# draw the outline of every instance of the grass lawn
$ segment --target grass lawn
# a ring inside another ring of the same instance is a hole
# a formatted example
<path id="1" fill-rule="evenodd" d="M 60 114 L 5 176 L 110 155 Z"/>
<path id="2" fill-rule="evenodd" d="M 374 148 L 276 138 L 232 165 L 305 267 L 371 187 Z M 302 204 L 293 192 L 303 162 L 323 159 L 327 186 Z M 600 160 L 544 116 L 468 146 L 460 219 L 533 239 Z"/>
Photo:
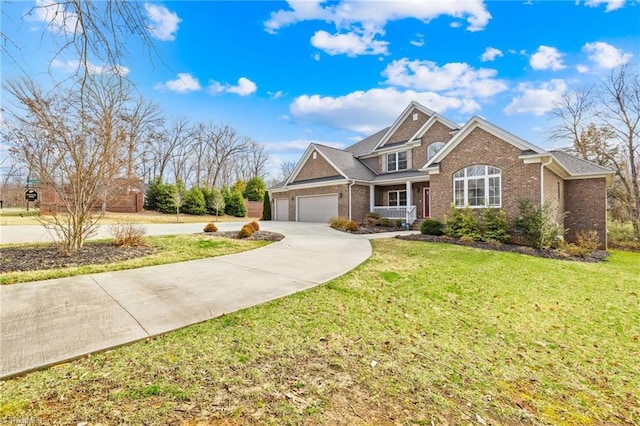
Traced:
<path id="1" fill-rule="evenodd" d="M 0 285 L 81 275 L 86 274 L 129 269 L 179 262 L 204 258 L 232 254 L 261 247 L 270 243 L 263 241 L 252 241 L 223 238 L 215 238 L 207 236 L 192 234 L 183 235 L 151 236 L 145 237 L 146 243 L 159 249 L 157 253 L 143 257 L 107 264 L 98 264 L 49 270 L 42 270 L 26 272 L 9 272 L 0 274 Z M 104 245 L 111 242 L 106 240 L 97 242 Z M 19 244 L 23 246 L 36 245 L 38 244 Z M 2 248 L 10 245 L 0 246 L 0 253 Z"/>
<path id="2" fill-rule="evenodd" d="M 82 422 L 109 424 L 422 424 L 640 424 L 640 254 L 615 251 L 606 263 L 591 264 L 543 259 L 519 254 L 487 251 L 452 245 L 387 239 L 373 241 L 373 257 L 347 275 L 311 290 L 190 327 L 159 337 L 6 381 L 0 385 L 0 422 L 4 419 L 29 419 L 47 424 L 75 424 Z"/>

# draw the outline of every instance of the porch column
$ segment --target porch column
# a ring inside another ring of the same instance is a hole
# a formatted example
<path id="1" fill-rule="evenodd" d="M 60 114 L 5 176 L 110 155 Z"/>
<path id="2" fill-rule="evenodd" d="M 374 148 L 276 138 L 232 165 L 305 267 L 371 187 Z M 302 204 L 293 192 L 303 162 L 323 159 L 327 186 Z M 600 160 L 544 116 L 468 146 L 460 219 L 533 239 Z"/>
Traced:
<path id="1" fill-rule="evenodd" d="M 412 181 L 407 181 L 406 184 L 407 202 L 407 207 L 411 206 L 413 201 L 411 182 Z"/>
<path id="2" fill-rule="evenodd" d="M 375 203 L 375 185 L 370 185 L 369 187 L 370 207 L 369 212 L 373 212 L 374 211 Z"/>

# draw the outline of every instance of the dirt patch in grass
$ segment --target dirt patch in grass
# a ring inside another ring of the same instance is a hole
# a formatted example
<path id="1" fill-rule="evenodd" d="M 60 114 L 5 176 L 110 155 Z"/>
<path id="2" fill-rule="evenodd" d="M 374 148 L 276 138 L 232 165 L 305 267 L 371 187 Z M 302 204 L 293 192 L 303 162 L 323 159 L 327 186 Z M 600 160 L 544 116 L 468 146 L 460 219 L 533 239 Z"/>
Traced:
<path id="1" fill-rule="evenodd" d="M 463 242 L 458 239 L 444 236 L 440 236 L 417 234 L 398 236 L 395 238 L 412 241 L 441 242 L 489 250 L 518 253 L 550 259 L 568 260 L 586 262 L 600 262 L 606 260 L 610 253 L 601 249 L 583 256 L 572 256 L 565 252 L 558 250 L 549 250 L 537 249 L 532 247 L 509 244 L 491 244 L 484 242 Z"/>

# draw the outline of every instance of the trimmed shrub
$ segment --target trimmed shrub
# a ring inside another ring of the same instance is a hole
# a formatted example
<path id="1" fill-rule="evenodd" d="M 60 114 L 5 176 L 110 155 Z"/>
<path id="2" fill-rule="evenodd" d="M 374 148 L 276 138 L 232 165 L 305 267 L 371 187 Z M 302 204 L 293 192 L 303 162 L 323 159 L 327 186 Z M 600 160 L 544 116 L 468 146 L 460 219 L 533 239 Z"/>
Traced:
<path id="1" fill-rule="evenodd" d="M 381 218 L 380 221 L 380 226 L 388 227 L 390 224 L 390 222 L 388 218 Z"/>
<path id="2" fill-rule="evenodd" d="M 381 218 L 380 214 L 379 214 L 375 212 L 370 212 L 366 214 L 366 218 L 376 219 L 380 219 Z"/>
<path id="3" fill-rule="evenodd" d="M 459 238 L 465 237 L 470 238 L 476 241 L 481 239 L 480 228 L 480 223 L 474 212 L 469 206 L 461 209 L 455 207 L 452 202 L 449 212 L 445 217 L 445 234 L 450 237 Z"/>
<path id="4" fill-rule="evenodd" d="M 351 232 L 355 232 L 359 230 L 358 224 L 354 221 L 349 221 L 345 226 L 344 230 L 347 231 Z"/>
<path id="5" fill-rule="evenodd" d="M 208 223 L 204 228 L 204 230 L 202 231 L 209 233 L 218 231 L 218 229 L 215 224 L 211 223 Z"/>
<path id="6" fill-rule="evenodd" d="M 559 225 L 555 222 L 553 209 L 549 203 L 542 206 L 534 205 L 529 199 L 518 199 L 519 216 L 515 221 L 515 229 L 519 233 L 534 247 L 547 249 L 560 247 L 563 239 L 562 230 Z"/>
<path id="7" fill-rule="evenodd" d="M 381 216 L 377 213 L 373 212 L 369 212 L 365 217 L 365 223 L 369 226 L 376 226 L 380 225 L 380 220 Z"/>
<path id="8" fill-rule="evenodd" d="M 397 219 L 395 220 L 394 221 L 394 226 L 398 228 L 402 227 L 403 221 L 402 219 Z"/>
<path id="9" fill-rule="evenodd" d="M 144 238 L 146 231 L 144 227 L 137 225 L 130 221 L 121 223 L 110 226 L 110 232 L 114 239 L 113 245 L 128 247 L 139 246 L 144 244 Z"/>
<path id="10" fill-rule="evenodd" d="M 482 220 L 482 240 L 489 242 L 491 240 L 503 243 L 507 242 L 510 238 L 509 231 L 509 225 L 506 217 L 506 213 L 502 209 L 486 208 L 483 213 Z"/>
<path id="11" fill-rule="evenodd" d="M 566 252 L 572 256 L 577 256 L 584 257 L 592 253 L 597 250 L 598 246 L 598 233 L 594 230 L 588 231 L 578 231 L 576 235 L 576 244 L 567 244 L 563 247 Z"/>
<path id="12" fill-rule="evenodd" d="M 209 189 L 202 189 L 203 194 L 205 199 L 205 206 L 207 214 L 212 214 L 218 216 L 225 213 L 225 200 L 223 195 L 218 188 L 213 187 Z"/>
<path id="13" fill-rule="evenodd" d="M 247 224 L 248 225 L 244 225 L 238 233 L 238 238 L 244 239 L 252 236 L 254 232 L 253 228 Z"/>
<path id="14" fill-rule="evenodd" d="M 263 199 L 263 207 L 262 220 L 265 221 L 269 221 L 272 219 L 271 210 L 271 204 L 269 195 L 268 191 L 265 191 Z"/>
<path id="15" fill-rule="evenodd" d="M 253 231 L 256 232 L 260 230 L 260 226 L 257 221 L 253 221 L 247 224 L 247 225 L 251 227 L 252 227 Z"/>
<path id="16" fill-rule="evenodd" d="M 440 222 L 434 219 L 427 219 L 420 225 L 420 230 L 421 234 L 427 235 L 431 235 L 440 236 L 444 234 L 444 225 Z"/>
<path id="17" fill-rule="evenodd" d="M 349 220 L 348 218 L 341 216 L 337 216 L 339 217 L 334 217 L 330 219 L 329 223 L 331 228 L 337 229 L 340 230 L 344 230 Z"/>

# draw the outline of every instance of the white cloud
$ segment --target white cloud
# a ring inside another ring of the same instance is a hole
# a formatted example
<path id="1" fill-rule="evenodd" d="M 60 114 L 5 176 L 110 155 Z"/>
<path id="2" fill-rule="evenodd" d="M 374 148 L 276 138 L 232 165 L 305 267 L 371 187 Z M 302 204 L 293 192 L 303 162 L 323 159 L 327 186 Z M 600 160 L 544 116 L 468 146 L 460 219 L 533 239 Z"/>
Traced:
<path id="1" fill-rule="evenodd" d="M 583 74 L 589 72 L 589 70 L 588 66 L 582 64 L 578 64 L 576 67 L 576 68 L 578 72 Z"/>
<path id="2" fill-rule="evenodd" d="M 509 115 L 522 114 L 532 114 L 536 116 L 540 116 L 551 110 L 558 99 L 563 95 L 567 88 L 565 81 L 561 79 L 554 79 L 550 81 L 542 83 L 537 87 L 530 83 L 521 83 L 517 89 L 522 95 L 516 96 L 508 106 L 503 110 L 505 114 Z"/>
<path id="3" fill-rule="evenodd" d="M 587 43 L 584 45 L 582 50 L 588 54 L 588 58 L 598 66 L 605 69 L 610 69 L 620 65 L 624 65 L 630 61 L 633 55 L 629 53 L 623 53 L 623 51 L 605 42 L 595 42 L 593 43 Z"/>
<path id="4" fill-rule="evenodd" d="M 458 28 L 462 27 L 462 23 L 458 21 L 454 21 L 450 23 L 450 27 L 453 28 Z"/>
<path id="5" fill-rule="evenodd" d="M 317 52 L 313 54 L 312 57 L 315 61 L 319 61 L 320 59 L 320 54 Z"/>
<path id="6" fill-rule="evenodd" d="M 586 0 L 584 4 L 589 7 L 597 7 L 601 4 L 606 4 L 605 12 L 610 12 L 618 9 L 623 7 L 625 3 L 625 0 Z"/>
<path id="7" fill-rule="evenodd" d="M 168 81 L 164 84 L 160 83 L 155 86 L 155 89 L 160 90 L 167 89 L 179 93 L 185 93 L 193 91 L 198 91 L 202 88 L 198 80 L 189 73 L 177 73 L 177 79 Z"/>
<path id="8" fill-rule="evenodd" d="M 58 1 L 50 0 L 36 0 L 33 10 L 32 19 L 45 23 L 47 27 L 47 29 L 53 33 L 61 33 L 64 35 L 70 35 L 75 32 L 78 22 L 77 15 L 68 11 L 64 4 Z"/>
<path id="9" fill-rule="evenodd" d="M 207 91 L 211 94 L 231 93 L 240 95 L 241 96 L 247 96 L 252 94 L 257 91 L 257 85 L 252 81 L 245 77 L 240 77 L 238 80 L 237 85 L 234 86 L 227 83 L 223 84 L 213 80 L 211 80 Z"/>
<path id="10" fill-rule="evenodd" d="M 353 92 L 343 96 L 335 97 L 315 95 L 305 95 L 297 97 L 290 107 L 291 114 L 299 120 L 321 124 L 340 129 L 366 134 L 379 130 L 393 121 L 402 110 L 413 100 L 419 102 L 440 113 L 451 110 L 467 114 L 480 110 L 479 104 L 472 99 L 444 96 L 434 92 L 420 92 L 412 90 L 400 91 L 396 87 Z"/>
<path id="11" fill-rule="evenodd" d="M 374 6 L 369 2 L 344 0 L 340 2 L 323 4 L 324 0 L 288 0 L 289 9 L 282 9 L 272 13 L 264 25 L 266 31 L 273 34 L 282 28 L 299 22 L 317 20 L 332 23 L 336 28 L 336 33 L 332 35 L 325 30 L 316 31 L 311 40 L 312 44 L 332 55 L 345 54 L 352 56 L 364 54 L 388 54 L 387 47 L 389 43 L 376 38 L 385 34 L 385 27 L 388 22 L 414 18 L 426 23 L 441 16 L 448 16 L 467 20 L 467 31 L 479 31 L 484 29 L 491 17 L 482 0 L 468 0 L 463 2 L 433 1 L 398 1 L 376 2 Z"/>
<path id="12" fill-rule="evenodd" d="M 416 34 L 416 39 L 410 41 L 410 44 L 417 47 L 421 47 L 424 46 L 425 42 L 424 41 L 424 35 L 419 33 Z"/>
<path id="13" fill-rule="evenodd" d="M 491 47 L 487 47 L 482 55 L 481 54 L 480 60 L 483 62 L 488 62 L 493 61 L 498 57 L 502 57 L 504 56 L 503 52 L 499 49 Z"/>
<path id="14" fill-rule="evenodd" d="M 439 68 L 435 62 L 414 60 L 410 62 L 406 57 L 390 63 L 382 73 L 387 79 L 385 83 L 391 85 L 420 90 L 443 92 L 447 95 L 474 97 L 489 97 L 507 89 L 507 85 L 503 81 L 494 78 L 497 74 L 497 70 L 485 68 L 475 69 L 465 63 L 448 63 Z"/>
<path id="15" fill-rule="evenodd" d="M 284 96 L 285 93 L 283 91 L 279 90 L 275 92 L 269 91 L 266 92 L 268 96 L 270 96 L 271 99 L 277 99 L 283 96 Z"/>
<path id="16" fill-rule="evenodd" d="M 332 35 L 322 29 L 315 33 L 311 39 L 311 44 L 315 47 L 324 51 L 330 55 L 345 54 L 348 56 L 353 57 L 360 55 L 367 55 L 388 54 L 387 48 L 388 42 L 373 39 L 377 35 L 373 33 L 366 33 L 358 34 L 357 32 L 339 33 Z"/>
<path id="17" fill-rule="evenodd" d="M 566 66 L 562 64 L 562 58 L 563 54 L 558 51 L 555 47 L 551 47 L 542 45 L 538 48 L 537 52 L 532 55 L 530 59 L 530 64 L 534 70 L 548 70 L 548 69 L 556 71 L 566 68 Z"/>
<path id="18" fill-rule="evenodd" d="M 152 24 L 147 28 L 153 37 L 163 41 L 170 41 L 175 39 L 175 33 L 177 32 L 179 23 L 182 21 L 175 12 L 171 12 L 164 6 L 145 3 L 144 6 L 148 17 Z"/>
<path id="19" fill-rule="evenodd" d="M 88 62 L 87 65 L 87 69 L 90 74 L 97 75 L 117 75 L 124 76 L 128 75 L 130 71 L 127 67 L 119 65 L 114 67 L 105 65 L 98 65 Z M 52 67 L 68 73 L 75 73 L 83 67 L 79 60 L 71 60 L 63 61 L 55 58 L 51 63 Z"/>

